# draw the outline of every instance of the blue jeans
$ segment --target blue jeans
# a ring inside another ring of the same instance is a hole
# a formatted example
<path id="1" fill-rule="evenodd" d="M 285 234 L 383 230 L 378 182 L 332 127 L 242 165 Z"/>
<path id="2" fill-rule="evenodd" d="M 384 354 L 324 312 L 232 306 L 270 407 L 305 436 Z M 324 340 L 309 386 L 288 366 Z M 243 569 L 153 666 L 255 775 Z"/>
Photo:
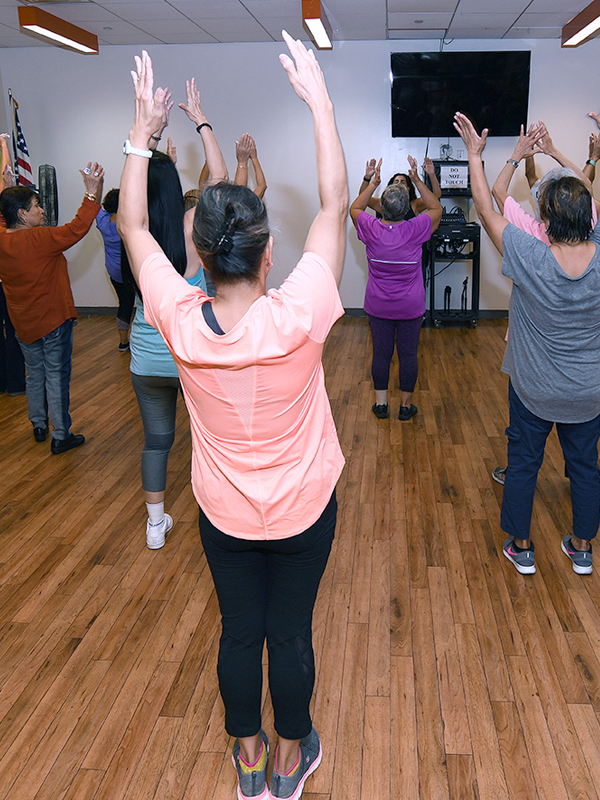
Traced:
<path id="1" fill-rule="evenodd" d="M 159 376 L 144 376 L 131 373 L 132 384 L 138 401 L 143 424 L 145 440 L 142 456 L 141 468 L 143 490 L 149 492 L 163 492 L 166 488 L 168 457 L 174 441 L 175 435 L 177 398 L 180 387 L 179 379 Z"/>
<path id="2" fill-rule="evenodd" d="M 69 319 L 54 330 L 29 345 L 18 339 L 27 368 L 26 391 L 29 418 L 34 428 L 45 428 L 48 424 L 48 415 L 53 426 L 52 437 L 57 440 L 67 439 L 70 434 L 71 420 L 69 412 L 73 338 L 73 320 Z"/>
<path id="3" fill-rule="evenodd" d="M 531 413 L 522 403 L 509 382 L 510 425 L 506 430 L 508 441 L 508 464 L 505 480 L 501 516 L 501 526 L 504 531 L 518 539 L 529 539 L 534 495 L 538 472 L 542 464 L 547 437 L 555 424 L 562 449 L 571 485 L 571 498 L 573 518 L 573 534 L 582 539 L 591 540 L 596 536 L 600 522 L 600 472 L 598 468 L 598 441 L 600 434 L 600 416 L 587 422 L 574 424 L 560 423 L 544 420 Z"/>
<path id="4" fill-rule="evenodd" d="M 312 616 L 320 581 L 326 566 L 335 532 L 337 506 L 335 491 L 319 519 L 302 533 L 284 539 L 257 541 L 232 537 L 215 528 L 200 508 L 199 526 L 202 542 L 215 585 L 222 618 L 222 631 L 217 669 L 220 689 L 225 708 L 225 728 L 234 737 L 254 736 L 261 728 L 262 662 L 263 645 L 266 639 L 269 656 L 269 686 L 274 714 L 274 726 L 279 736 L 290 739 L 301 739 L 310 733 L 312 725 L 309 709 L 315 678 L 315 668 L 312 641 Z"/>

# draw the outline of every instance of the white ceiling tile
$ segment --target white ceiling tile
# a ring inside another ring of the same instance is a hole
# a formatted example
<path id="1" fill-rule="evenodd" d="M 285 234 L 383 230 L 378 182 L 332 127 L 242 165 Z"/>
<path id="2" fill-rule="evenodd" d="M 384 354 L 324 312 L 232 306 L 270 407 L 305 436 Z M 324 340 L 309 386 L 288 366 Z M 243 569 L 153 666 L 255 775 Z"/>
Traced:
<path id="1" fill-rule="evenodd" d="M 73 3 L 69 4 L 62 4 L 57 7 L 53 5 L 49 8 L 48 6 L 43 6 L 44 10 L 48 10 L 55 16 L 77 25 L 90 21 L 103 21 L 109 19 L 114 18 L 114 14 L 98 5 L 94 3 Z"/>
<path id="2" fill-rule="evenodd" d="M 569 21 L 571 15 L 567 13 L 555 12 L 557 13 L 540 14 L 542 13 L 525 13 L 520 16 L 515 26 L 521 28 L 529 27 L 533 28 L 562 27 Z"/>
<path id="3" fill-rule="evenodd" d="M 249 15 L 247 19 L 241 21 L 233 19 L 208 19 L 204 20 L 200 23 L 203 30 L 215 37 L 218 42 L 255 42 L 272 41 L 270 34 L 254 20 Z"/>
<path id="4" fill-rule="evenodd" d="M 165 38 L 160 34 L 177 34 L 192 33 L 205 37 L 205 41 L 212 41 L 212 37 L 209 36 L 194 23 L 184 17 L 176 20 L 149 20 L 136 22 L 139 28 L 161 39 Z"/>
<path id="5" fill-rule="evenodd" d="M 526 10 L 531 0 L 501 0 L 501 3 L 496 0 L 460 0 L 456 9 L 456 14 L 482 14 L 489 13 L 494 14 L 500 11 L 511 14 L 516 17 Z"/>
<path id="6" fill-rule="evenodd" d="M 103 36 L 101 38 L 101 43 L 111 45 L 144 45 L 159 44 L 163 43 L 159 40 L 142 31 L 136 31 L 132 33 L 122 34 L 117 34 L 110 32 L 103 32 Z"/>
<path id="7" fill-rule="evenodd" d="M 445 28 L 450 24 L 452 17 L 451 13 L 420 13 L 392 13 L 388 14 L 388 27 L 391 29 L 424 29 Z"/>
<path id="8" fill-rule="evenodd" d="M 562 32 L 562 28 L 552 28 L 514 28 L 508 31 L 504 37 L 506 39 L 554 39 L 561 38 Z"/>
<path id="9" fill-rule="evenodd" d="M 302 24 L 302 20 L 298 18 L 296 14 L 292 17 L 277 17 L 261 18 L 262 25 L 274 40 L 283 42 L 281 34 L 281 30 L 286 30 L 293 38 L 307 40 L 307 34 Z"/>
<path id="10" fill-rule="evenodd" d="M 257 16 L 262 19 L 272 16 L 288 16 L 302 17 L 301 8 L 301 4 L 294 0 L 277 0 L 277 3 L 272 0 L 244 0 L 244 5 L 251 14 Z"/>
<path id="11" fill-rule="evenodd" d="M 480 28 L 481 29 L 508 29 L 515 23 L 516 19 L 515 15 L 511 13 L 459 14 L 457 12 L 452 21 L 452 27 L 468 30 Z"/>
<path id="12" fill-rule="evenodd" d="M 210 19 L 245 19 L 251 17 L 244 5 L 237 0 L 172 0 L 171 5 L 191 19 L 197 20 Z"/>
<path id="13" fill-rule="evenodd" d="M 416 12 L 423 13 L 454 13 L 457 4 L 457 0 L 388 0 L 388 13 L 412 13 Z"/>
<path id="14" fill-rule="evenodd" d="M 586 0 L 534 0 L 527 6 L 526 13 L 545 13 L 562 12 L 567 13 L 571 16 L 576 15 L 585 8 L 587 4 Z"/>
<path id="15" fill-rule="evenodd" d="M 461 28 L 453 25 L 447 30 L 447 39 L 500 39 L 505 38 L 507 32 L 507 28 Z"/>
<path id="16" fill-rule="evenodd" d="M 181 13 L 167 3 L 159 2 L 146 2 L 124 3 L 114 3 L 110 8 L 110 11 L 117 16 L 132 22 L 147 20 L 151 20 L 182 19 Z"/>
<path id="17" fill-rule="evenodd" d="M 390 40 L 411 39 L 441 39 L 445 37 L 446 29 L 427 29 L 416 31 L 418 30 L 390 30 L 388 37 Z"/>

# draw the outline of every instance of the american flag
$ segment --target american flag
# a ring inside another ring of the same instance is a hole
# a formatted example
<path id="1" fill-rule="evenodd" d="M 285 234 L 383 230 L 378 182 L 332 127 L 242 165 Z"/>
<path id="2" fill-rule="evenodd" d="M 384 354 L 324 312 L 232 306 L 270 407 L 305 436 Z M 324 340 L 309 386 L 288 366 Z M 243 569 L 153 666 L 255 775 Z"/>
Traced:
<path id="1" fill-rule="evenodd" d="M 28 148 L 23 134 L 18 115 L 17 104 L 13 97 L 13 115 L 14 119 L 13 134 L 13 148 L 15 155 L 15 176 L 18 184 L 24 186 L 29 185 L 33 185 L 33 177 Z"/>

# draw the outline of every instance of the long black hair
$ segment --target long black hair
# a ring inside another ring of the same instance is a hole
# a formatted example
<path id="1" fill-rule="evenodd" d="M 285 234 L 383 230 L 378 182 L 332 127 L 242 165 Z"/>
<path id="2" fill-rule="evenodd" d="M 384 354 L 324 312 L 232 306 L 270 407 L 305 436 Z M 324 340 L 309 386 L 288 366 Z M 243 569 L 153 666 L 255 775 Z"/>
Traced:
<path id="1" fill-rule="evenodd" d="M 183 227 L 184 207 L 183 192 L 178 172 L 170 157 L 155 150 L 148 166 L 148 188 L 147 192 L 149 221 L 149 231 L 179 274 L 184 275 L 187 265 L 187 260 Z M 133 277 L 124 246 L 121 245 L 121 266 L 123 282 L 132 285 L 140 298 L 141 294 Z"/>

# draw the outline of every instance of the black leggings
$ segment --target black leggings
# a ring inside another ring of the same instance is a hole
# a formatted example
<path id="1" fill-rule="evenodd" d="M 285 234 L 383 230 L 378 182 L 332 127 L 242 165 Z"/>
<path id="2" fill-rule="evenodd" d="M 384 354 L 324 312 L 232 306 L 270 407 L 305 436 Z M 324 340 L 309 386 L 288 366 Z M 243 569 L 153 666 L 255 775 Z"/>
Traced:
<path id="1" fill-rule="evenodd" d="M 128 330 L 130 325 L 135 299 L 135 293 L 133 288 L 126 284 L 118 282 L 111 278 L 111 282 L 119 300 L 119 304 L 117 312 L 117 326 L 119 330 Z"/>
<path id="2" fill-rule="evenodd" d="M 415 388 L 418 372 L 418 347 L 423 318 L 393 320 L 380 318 L 369 315 L 373 347 L 372 376 L 375 390 L 388 390 L 390 367 L 394 351 L 394 345 L 396 344 L 399 361 L 399 387 L 401 392 L 412 392 Z"/>
<path id="3" fill-rule="evenodd" d="M 237 737 L 254 736 L 261 728 L 262 654 L 266 638 L 269 656 L 269 685 L 274 713 L 274 724 L 277 734 L 287 739 L 301 739 L 310 733 L 312 725 L 309 709 L 315 678 L 314 655 L 312 645 L 312 615 L 320 581 L 328 559 L 335 531 L 337 504 L 334 492 L 320 518 L 304 532 L 286 539 L 253 541 L 229 536 L 213 526 L 200 508 L 199 524 L 201 538 L 214 581 L 222 615 L 222 632 L 218 662 L 219 685 L 225 708 L 225 726 L 228 734 Z"/>

